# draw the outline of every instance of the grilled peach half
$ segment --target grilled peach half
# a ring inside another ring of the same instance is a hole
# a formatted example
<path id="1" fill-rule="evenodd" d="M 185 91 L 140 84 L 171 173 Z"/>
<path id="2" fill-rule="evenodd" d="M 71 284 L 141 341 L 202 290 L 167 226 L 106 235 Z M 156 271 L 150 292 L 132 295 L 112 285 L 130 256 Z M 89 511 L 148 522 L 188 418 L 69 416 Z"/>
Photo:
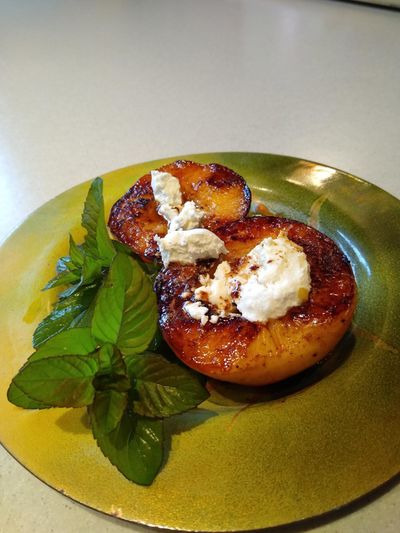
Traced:
<path id="1" fill-rule="evenodd" d="M 202 225 L 206 228 L 212 230 L 222 225 L 246 216 L 250 207 L 251 193 L 244 179 L 232 170 L 218 164 L 201 164 L 189 161 L 176 161 L 157 169 L 169 173 L 178 178 L 181 188 L 183 201 L 194 201 L 205 213 Z M 115 203 L 111 210 L 108 224 L 113 234 L 122 242 L 130 246 L 134 252 L 146 260 L 156 260 L 160 257 L 157 244 L 154 239 L 155 235 L 164 236 L 168 229 L 166 220 L 158 214 L 157 209 L 158 205 L 154 198 L 151 183 L 151 177 L 150 173 L 140 178 L 129 190 L 124 196 Z"/>
<path id="2" fill-rule="evenodd" d="M 282 231 L 286 233 L 289 239 L 302 247 L 310 265 L 311 287 L 308 300 L 304 304 L 291 308 L 282 318 L 272 319 L 265 323 L 251 322 L 239 316 L 220 318 L 216 324 L 207 323 L 203 326 L 183 310 L 183 304 L 200 284 L 198 275 L 213 272 L 218 261 L 186 266 L 173 265 L 159 273 L 155 286 L 159 304 L 160 324 L 164 338 L 178 357 L 188 366 L 212 378 L 240 384 L 257 386 L 276 382 L 289 377 L 313 365 L 327 355 L 339 341 L 350 325 L 356 304 L 356 286 L 351 267 L 347 259 L 332 240 L 318 231 L 300 222 L 276 217 L 253 217 L 231 223 L 217 230 L 217 234 L 224 240 L 228 253 L 223 259 L 228 261 L 233 268 L 236 262 L 266 237 L 276 237 Z"/>

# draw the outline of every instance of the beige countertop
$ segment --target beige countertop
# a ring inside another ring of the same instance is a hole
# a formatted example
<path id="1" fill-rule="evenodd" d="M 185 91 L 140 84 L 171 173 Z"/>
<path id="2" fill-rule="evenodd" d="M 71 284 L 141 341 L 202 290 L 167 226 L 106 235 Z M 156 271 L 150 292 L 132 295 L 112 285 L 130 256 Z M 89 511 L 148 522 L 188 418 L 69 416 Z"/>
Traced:
<path id="1" fill-rule="evenodd" d="M 328 0 L 113 0 L 63 1 L 35 0 L 0 0 L 0 236 L 2 240 L 36 208 L 67 188 L 112 169 L 147 160 L 188 153 L 220 151 L 254 151 L 286 154 L 317 161 L 352 172 L 400 197 L 400 12 Z M 26 533 L 149 530 L 110 518 L 72 502 L 37 480 L 0 447 L 0 533 Z M 400 485 L 393 483 L 376 498 L 371 498 L 345 512 L 284 531 L 359 532 L 396 532 L 400 521 Z"/>

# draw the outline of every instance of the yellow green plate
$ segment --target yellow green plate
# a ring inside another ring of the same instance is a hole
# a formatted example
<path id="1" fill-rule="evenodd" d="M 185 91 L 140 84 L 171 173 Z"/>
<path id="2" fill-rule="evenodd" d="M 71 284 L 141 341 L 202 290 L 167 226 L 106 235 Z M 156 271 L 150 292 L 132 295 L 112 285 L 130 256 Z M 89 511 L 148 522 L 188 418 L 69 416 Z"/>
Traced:
<path id="1" fill-rule="evenodd" d="M 50 309 L 52 294 L 39 291 L 53 273 L 54 260 L 67 250 L 67 233 L 77 234 L 82 206 L 88 187 L 87 183 L 75 187 L 47 203 L 30 216 L 0 248 L 2 359 L 0 378 L 0 440 L 13 456 L 35 475 L 57 490 L 90 507 L 135 522 L 185 530 L 226 531 L 247 530 L 290 523 L 321 514 L 349 503 L 384 483 L 400 471 L 400 275 L 400 202 L 377 187 L 344 172 L 322 165 L 289 157 L 251 153 L 213 153 L 180 157 L 202 162 L 217 162 L 231 167 L 248 180 L 255 202 L 262 201 L 275 213 L 313 224 L 332 237 L 349 257 L 354 269 L 359 289 L 359 301 L 353 328 L 328 360 L 288 382 L 259 390 L 245 389 L 213 383 L 211 399 L 192 412 L 176 417 L 167 424 L 167 460 L 152 486 L 142 487 L 129 482 L 103 457 L 88 429 L 84 410 L 55 409 L 40 411 L 25 411 L 7 403 L 6 392 L 10 380 L 31 352 L 31 336 L 36 324 Z M 175 158 L 136 165 L 103 175 L 107 209 L 139 176 Z"/>

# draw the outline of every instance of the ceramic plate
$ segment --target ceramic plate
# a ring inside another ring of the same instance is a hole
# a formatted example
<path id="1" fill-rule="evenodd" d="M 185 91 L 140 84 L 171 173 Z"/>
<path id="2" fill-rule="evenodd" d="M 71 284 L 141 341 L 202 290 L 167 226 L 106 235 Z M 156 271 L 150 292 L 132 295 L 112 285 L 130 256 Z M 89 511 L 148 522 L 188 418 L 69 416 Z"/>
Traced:
<path id="1" fill-rule="evenodd" d="M 90 507 L 135 522 L 185 530 L 224 531 L 248 530 L 289 523 L 321 514 L 349 503 L 384 483 L 400 471 L 400 275 L 400 202 L 375 186 L 341 171 L 322 165 L 289 157 L 249 153 L 214 153 L 178 157 L 203 162 L 217 162 L 228 166 L 245 177 L 252 190 L 254 202 L 264 202 L 272 212 L 299 220 L 317 227 L 336 241 L 352 262 L 359 289 L 359 302 L 352 329 L 329 358 L 310 370 L 281 384 L 261 389 L 248 389 L 212 382 L 212 397 L 198 409 L 170 420 L 167 426 L 167 460 L 152 486 L 144 488 L 127 481 L 102 455 L 91 435 L 84 410 L 55 409 L 39 411 L 25 411 L 7 403 L 6 392 L 9 382 L 31 352 L 31 336 L 37 322 L 49 312 L 52 294 L 39 291 L 53 274 L 54 260 L 67 251 L 67 236 L 70 231 L 76 236 L 88 183 L 77 186 L 52 200 L 31 215 L 0 248 L 2 367 L 0 378 L 1 441 L 17 460 L 38 477 L 57 490 Z M 141 174 L 177 158 L 171 158 L 128 167 L 103 176 L 107 210 Z"/>

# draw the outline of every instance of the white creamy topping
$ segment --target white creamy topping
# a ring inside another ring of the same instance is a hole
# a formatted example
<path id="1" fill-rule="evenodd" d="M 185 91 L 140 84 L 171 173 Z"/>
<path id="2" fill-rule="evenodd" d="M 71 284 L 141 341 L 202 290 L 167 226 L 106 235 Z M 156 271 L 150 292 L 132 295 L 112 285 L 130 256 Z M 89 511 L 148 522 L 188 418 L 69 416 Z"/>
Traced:
<path id="1" fill-rule="evenodd" d="M 169 228 L 166 236 L 162 238 L 156 235 L 155 239 L 158 244 L 165 268 L 172 262 L 184 264 L 192 264 L 201 259 L 217 258 L 222 253 L 226 253 L 225 243 L 210 231 L 200 227 L 204 212 L 192 201 L 185 202 L 183 206 L 179 180 L 168 172 L 151 171 L 151 183 L 155 200 L 158 202 L 158 213 L 168 221 Z"/>
<path id="2" fill-rule="evenodd" d="M 232 302 L 230 284 L 228 275 L 231 270 L 228 261 L 223 261 L 218 266 L 212 280 L 209 276 L 201 277 L 200 281 L 203 285 L 196 289 L 194 294 L 196 300 L 205 300 L 217 308 L 220 312 L 230 310 L 232 306 Z"/>
<path id="3" fill-rule="evenodd" d="M 180 207 L 182 204 L 182 198 L 179 180 L 169 173 L 156 170 L 151 171 L 151 184 L 155 200 L 162 206 L 165 204 L 171 208 L 176 207 Z"/>
<path id="4" fill-rule="evenodd" d="M 202 325 L 205 325 L 208 320 L 207 312 L 208 314 L 208 309 L 206 306 L 202 306 L 201 302 L 185 302 L 183 307 L 186 312 L 193 318 L 197 320 L 200 320 Z M 212 321 L 213 317 L 209 320 Z"/>
<path id="5" fill-rule="evenodd" d="M 236 273 L 232 273 L 229 264 L 225 261 L 221 263 L 216 270 L 213 279 L 208 276 L 201 276 L 199 282 L 203 284 L 195 290 L 195 299 L 212 305 L 216 310 L 212 316 L 214 324 L 219 317 L 230 316 L 237 316 L 234 305 L 244 318 L 253 322 L 266 322 L 270 319 L 277 318 L 285 315 L 290 308 L 300 305 L 308 299 L 311 283 L 309 265 L 303 249 L 288 239 L 283 233 L 276 238 L 268 237 L 251 250 L 243 260 L 242 265 Z"/>
<path id="6" fill-rule="evenodd" d="M 175 231 L 182 229 L 191 229 L 199 227 L 204 214 L 204 212 L 196 206 L 196 204 L 192 201 L 185 202 L 182 207 L 182 197 L 179 180 L 174 176 L 167 172 L 151 171 L 151 183 L 155 200 L 158 202 L 158 213 L 168 221 L 170 230 Z"/>
<path id="7" fill-rule="evenodd" d="M 171 207 L 167 204 L 160 204 L 158 208 L 158 212 L 163 218 L 167 220 L 169 224 L 179 215 L 179 212 L 177 208 L 173 208 Z"/>
<path id="8" fill-rule="evenodd" d="M 240 285 L 239 296 L 234 300 L 243 317 L 251 321 L 265 322 L 271 319 L 284 316 L 290 308 L 300 305 L 306 301 L 311 287 L 310 269 L 306 256 L 302 248 L 291 241 L 285 235 L 281 234 L 276 238 L 266 238 L 248 254 L 248 261 L 234 278 Z"/>
<path id="9" fill-rule="evenodd" d="M 200 227 L 204 212 L 198 208 L 193 201 L 185 202 L 180 212 L 171 221 L 169 228 L 170 231 L 184 230 L 188 230 Z M 159 212 L 161 214 L 160 209 Z"/>
<path id="10" fill-rule="evenodd" d="M 166 268 L 171 262 L 176 262 L 182 264 L 192 264 L 201 259 L 217 258 L 222 253 L 226 253 L 226 249 L 223 241 L 210 231 L 203 228 L 197 228 L 188 230 L 171 231 L 163 238 L 156 236 L 155 239 L 159 246 L 162 260 Z"/>

